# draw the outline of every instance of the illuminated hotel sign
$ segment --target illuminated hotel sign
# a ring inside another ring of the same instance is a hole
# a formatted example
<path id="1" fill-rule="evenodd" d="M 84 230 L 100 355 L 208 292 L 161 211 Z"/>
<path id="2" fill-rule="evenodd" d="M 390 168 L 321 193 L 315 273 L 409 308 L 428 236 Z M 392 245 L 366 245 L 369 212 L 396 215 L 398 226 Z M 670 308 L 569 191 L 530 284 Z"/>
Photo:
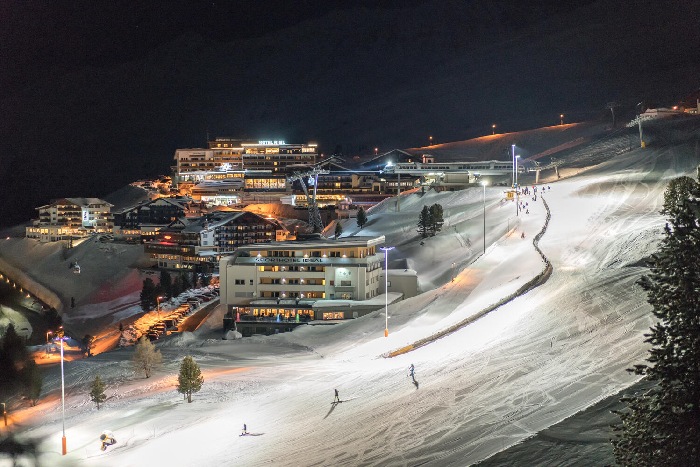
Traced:
<path id="1" fill-rule="evenodd" d="M 285 145 L 285 141 L 283 140 L 261 140 L 257 142 L 260 145 Z"/>
<path id="2" fill-rule="evenodd" d="M 258 257 L 255 259 L 257 263 L 258 262 L 278 263 L 282 262 L 287 263 L 322 263 L 325 261 L 321 258 L 308 258 L 286 257 Z"/>

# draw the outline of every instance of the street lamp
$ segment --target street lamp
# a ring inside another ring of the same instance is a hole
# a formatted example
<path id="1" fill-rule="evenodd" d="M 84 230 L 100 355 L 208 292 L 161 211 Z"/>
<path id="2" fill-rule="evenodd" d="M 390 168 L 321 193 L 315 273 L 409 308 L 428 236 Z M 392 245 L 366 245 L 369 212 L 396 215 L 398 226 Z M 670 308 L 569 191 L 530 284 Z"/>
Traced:
<path id="1" fill-rule="evenodd" d="M 6 407 L 6 403 L 3 402 L 2 404 L 3 406 L 3 414 L 5 428 L 7 425 L 7 416 Z"/>
<path id="2" fill-rule="evenodd" d="M 385 331 L 384 333 L 387 338 L 389 333 L 388 330 L 388 252 L 395 247 L 380 247 L 380 250 L 384 251 L 385 255 Z"/>
<path id="3" fill-rule="evenodd" d="M 452 277 L 451 281 L 454 282 L 455 277 L 454 272 L 455 266 L 455 262 L 452 262 L 451 269 L 452 267 Z"/>
<path id="4" fill-rule="evenodd" d="M 160 318 L 160 300 L 164 298 L 166 298 L 162 296 L 158 296 L 157 299 L 157 314 L 159 320 Z"/>
<path id="5" fill-rule="evenodd" d="M 64 333 L 63 326 L 60 326 L 56 334 L 61 342 L 60 352 L 61 358 L 61 388 L 62 410 L 62 430 L 63 434 L 62 439 L 62 455 L 66 455 L 67 451 L 67 447 L 65 431 L 65 396 L 64 373 Z"/>
<path id="6" fill-rule="evenodd" d="M 521 156 L 520 155 L 516 155 L 515 158 L 515 185 L 517 191 L 518 183 L 518 160 Z"/>
<path id="7" fill-rule="evenodd" d="M 433 142 L 433 136 L 429 136 L 429 145 L 432 146 Z"/>
<path id="8" fill-rule="evenodd" d="M 49 335 L 51 335 L 54 333 L 51 331 L 47 331 L 46 336 L 46 345 L 47 343 L 46 351 L 47 357 L 49 353 Z"/>
<path id="9" fill-rule="evenodd" d="M 492 124 L 492 135 L 495 135 L 496 124 Z"/>
<path id="10" fill-rule="evenodd" d="M 562 114 L 560 114 L 560 125 L 563 125 L 563 121 L 564 115 Z"/>
<path id="11" fill-rule="evenodd" d="M 485 212 L 485 206 L 486 208 L 485 202 L 486 186 L 488 185 L 487 181 L 482 181 L 483 191 L 483 251 L 485 255 L 486 243 L 486 231 Z"/>

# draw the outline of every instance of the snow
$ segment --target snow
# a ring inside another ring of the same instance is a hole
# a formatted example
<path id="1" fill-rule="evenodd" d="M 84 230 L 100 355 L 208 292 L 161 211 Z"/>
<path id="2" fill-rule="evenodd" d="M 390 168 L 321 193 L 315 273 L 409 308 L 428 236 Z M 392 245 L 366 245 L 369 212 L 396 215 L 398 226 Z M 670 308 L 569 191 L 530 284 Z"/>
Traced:
<path id="1" fill-rule="evenodd" d="M 546 222 L 546 210 L 540 195 L 536 202 L 527 196 L 530 214 L 515 216 L 515 204 L 501 201 L 503 188 L 487 187 L 485 202 L 482 187 L 452 193 L 411 195 L 402 200 L 400 213 L 391 199 L 370 210 L 368 224 L 360 231 L 351 219 L 344 227 L 345 235 L 387 235 L 387 244 L 398 246 L 389 256 L 390 268 L 416 269 L 423 294 L 389 305 L 389 337 L 384 337 L 385 310 L 330 326 L 303 326 L 290 333 L 241 339 L 233 333 L 221 336 L 222 306 L 195 332 L 170 337 L 157 343 L 166 363 L 148 380 L 134 374 L 130 364 L 133 348 L 123 348 L 66 364 L 66 435 L 69 455 L 61 456 L 60 374 L 56 365 L 46 368 L 45 393 L 37 408 L 13 410 L 11 420 L 22 422 L 21 435 L 39 439 L 43 461 L 56 465 L 237 465 L 417 465 L 462 466 L 483 460 L 626 388 L 638 379 L 624 370 L 645 358 L 643 335 L 653 321 L 643 290 L 635 283 L 644 272 L 643 260 L 655 251 L 664 221 L 659 213 L 667 181 L 681 174 L 694 174 L 693 148 L 657 149 L 650 147 L 627 152 L 571 177 L 552 183 L 544 196 L 552 216 L 538 245 L 554 269 L 546 282 L 443 337 L 392 359 L 383 356 L 472 318 L 517 291 L 542 272 L 546 264 L 531 242 Z M 188 354 L 201 366 L 205 384 L 189 405 L 175 389 L 179 363 Z M 442 234 L 419 243 L 414 225 L 421 206 L 441 202 L 447 219 Z M 107 385 L 107 400 L 99 412 L 88 399 L 89 383 L 98 373 Z M 101 453 L 98 436 L 107 427 L 119 442 Z M 487 245 L 483 253 L 482 210 L 486 203 Z M 238 437 L 244 422 L 254 436 Z M 415 364 L 415 385 L 408 376 L 408 365 Z M 455 280 L 450 282 L 452 261 L 458 263 Z M 343 403 L 330 405 L 336 388 Z"/>

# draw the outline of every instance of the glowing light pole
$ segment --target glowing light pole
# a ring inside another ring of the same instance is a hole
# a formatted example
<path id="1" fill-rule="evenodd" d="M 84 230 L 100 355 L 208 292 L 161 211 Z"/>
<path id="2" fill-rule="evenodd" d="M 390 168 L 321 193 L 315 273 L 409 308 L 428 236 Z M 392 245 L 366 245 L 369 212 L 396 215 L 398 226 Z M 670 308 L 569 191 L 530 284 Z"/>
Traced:
<path id="1" fill-rule="evenodd" d="M 486 243 L 486 231 L 485 212 L 485 202 L 486 186 L 489 184 L 485 181 L 482 181 L 483 191 L 483 251 L 485 255 Z"/>
<path id="2" fill-rule="evenodd" d="M 160 319 L 160 300 L 164 298 L 165 297 L 159 296 L 157 298 L 157 314 L 159 321 Z"/>
<path id="3" fill-rule="evenodd" d="M 7 424 L 7 416 L 6 407 L 6 403 L 3 402 L 2 404 L 3 406 L 3 411 L 4 425 L 6 428 Z"/>
<path id="4" fill-rule="evenodd" d="M 562 114 L 560 114 L 560 125 L 563 125 L 563 121 L 564 115 Z"/>
<path id="5" fill-rule="evenodd" d="M 67 445 L 65 431 L 65 396 L 64 373 L 64 333 L 62 325 L 56 334 L 61 342 L 60 352 L 61 358 L 61 388 L 62 410 L 62 455 L 66 455 L 67 451 Z"/>
<path id="6" fill-rule="evenodd" d="M 384 333 L 387 338 L 389 334 L 388 329 L 388 252 L 395 247 L 380 247 L 380 250 L 384 251 L 385 255 L 385 331 Z"/>
<path id="7" fill-rule="evenodd" d="M 452 262 L 451 266 L 452 276 L 451 281 L 454 282 L 455 278 L 455 262 Z"/>
<path id="8" fill-rule="evenodd" d="M 492 124 L 492 135 L 495 135 L 496 124 Z"/>
<path id="9" fill-rule="evenodd" d="M 515 144 L 512 144 L 512 187 L 515 188 L 515 163 L 516 165 L 515 158 Z"/>

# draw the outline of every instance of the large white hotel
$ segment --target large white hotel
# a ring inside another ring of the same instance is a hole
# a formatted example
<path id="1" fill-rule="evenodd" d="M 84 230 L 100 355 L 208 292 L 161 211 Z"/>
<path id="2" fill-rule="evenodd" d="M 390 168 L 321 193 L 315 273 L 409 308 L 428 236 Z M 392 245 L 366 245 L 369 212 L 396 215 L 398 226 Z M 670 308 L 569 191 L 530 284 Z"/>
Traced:
<path id="1" fill-rule="evenodd" d="M 336 239 L 329 239 L 318 236 L 306 239 L 242 246 L 233 254 L 220 260 L 220 281 L 221 301 L 227 308 L 227 313 L 233 316 L 274 317 L 289 320 L 301 315 L 303 319 L 319 320 L 353 318 L 385 306 L 384 300 L 375 299 L 384 293 L 383 252 L 377 247 L 385 243 L 385 236 L 371 237 L 348 237 Z"/>

